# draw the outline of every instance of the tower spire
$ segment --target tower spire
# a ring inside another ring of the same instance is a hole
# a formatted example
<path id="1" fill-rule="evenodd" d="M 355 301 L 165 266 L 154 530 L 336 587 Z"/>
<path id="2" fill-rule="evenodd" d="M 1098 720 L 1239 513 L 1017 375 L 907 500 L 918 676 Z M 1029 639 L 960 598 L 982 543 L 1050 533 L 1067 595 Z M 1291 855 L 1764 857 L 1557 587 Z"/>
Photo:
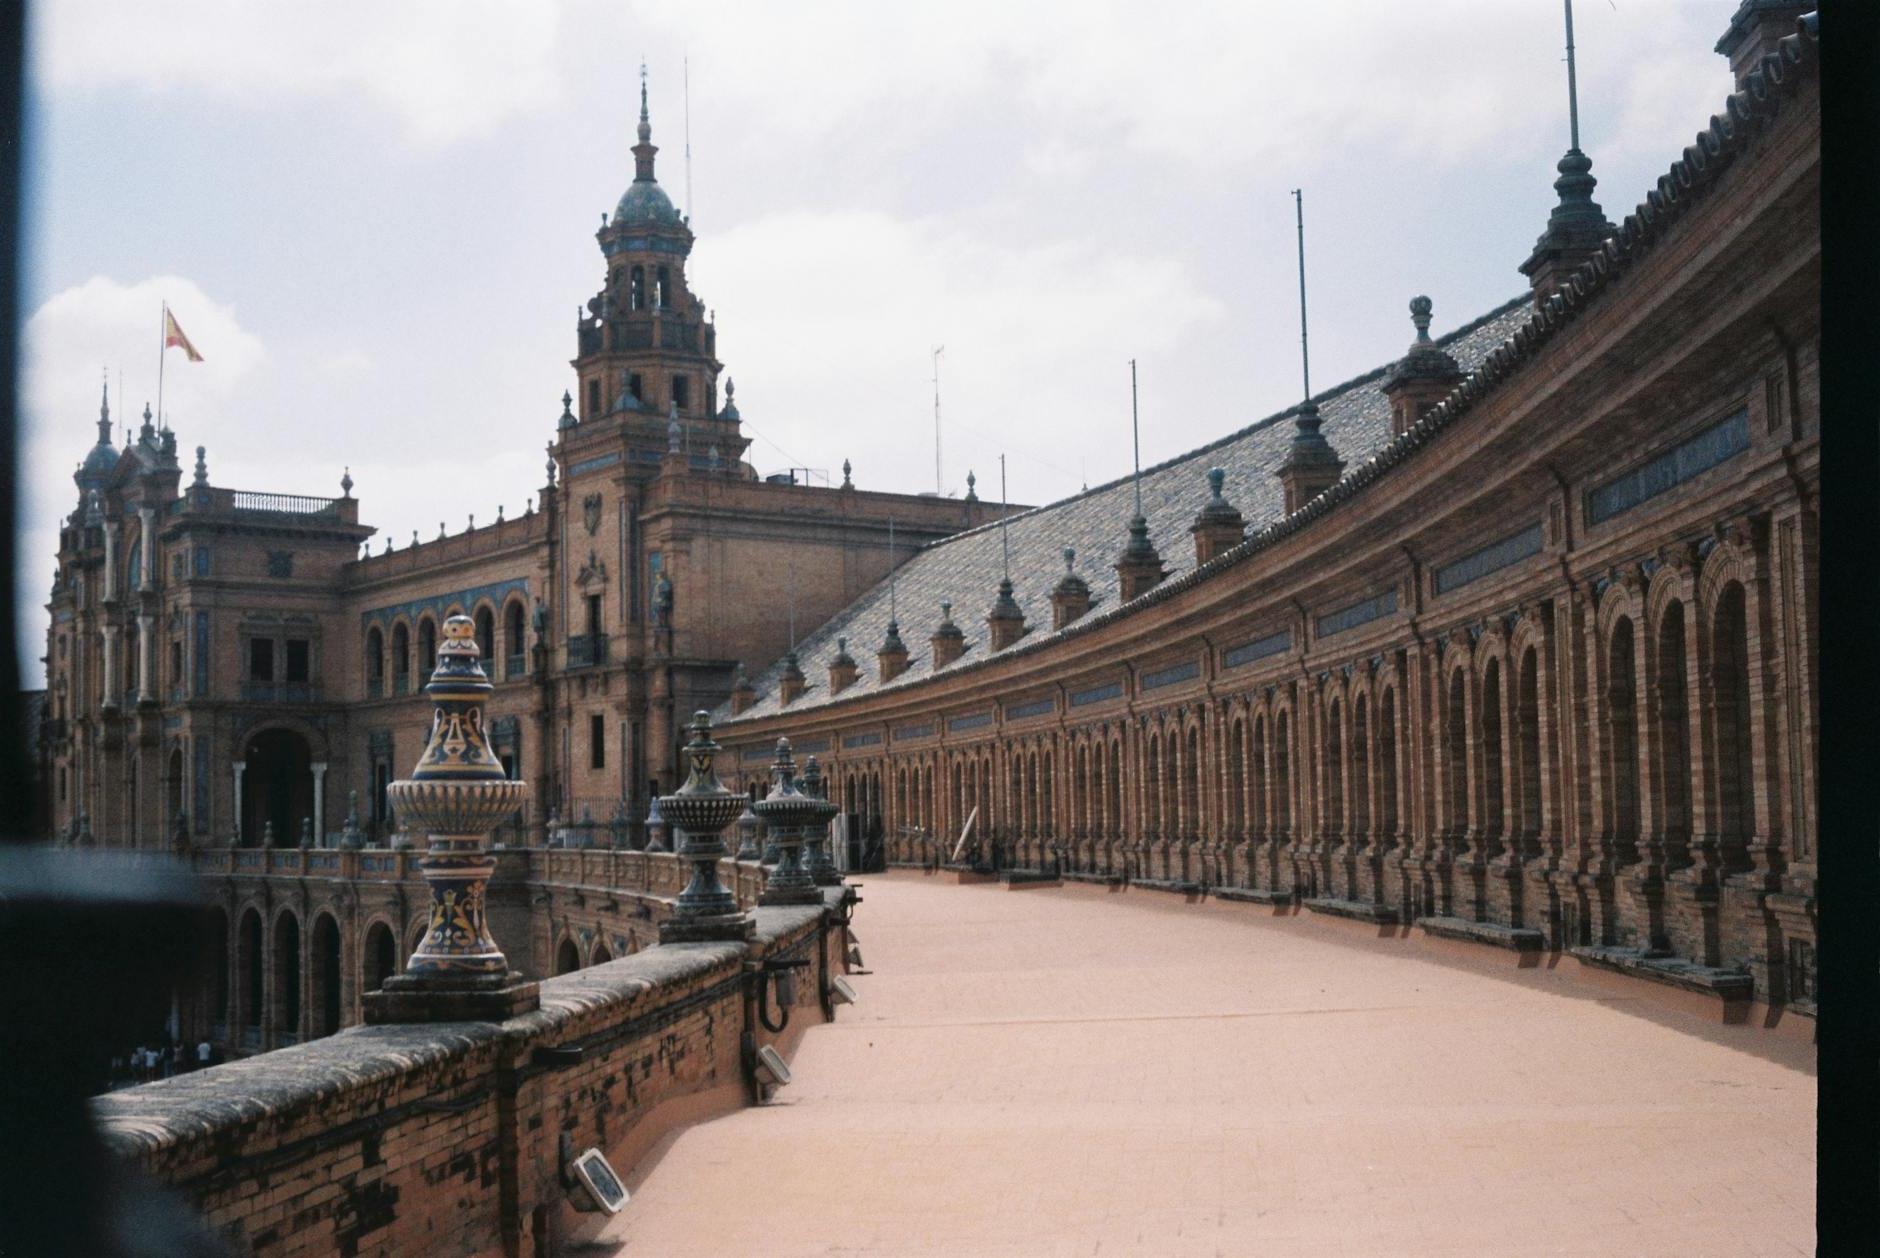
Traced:
<path id="1" fill-rule="evenodd" d="M 111 446 L 111 421 L 109 408 L 108 369 L 105 369 L 104 375 L 100 413 L 98 423 L 98 445 Z"/>
<path id="2" fill-rule="evenodd" d="M 650 116 L 648 102 L 648 77 L 646 64 L 642 61 L 640 68 L 640 111 L 637 132 L 638 143 L 632 149 L 636 166 L 635 182 L 654 182 L 654 157 L 658 150 L 651 142 Z"/>

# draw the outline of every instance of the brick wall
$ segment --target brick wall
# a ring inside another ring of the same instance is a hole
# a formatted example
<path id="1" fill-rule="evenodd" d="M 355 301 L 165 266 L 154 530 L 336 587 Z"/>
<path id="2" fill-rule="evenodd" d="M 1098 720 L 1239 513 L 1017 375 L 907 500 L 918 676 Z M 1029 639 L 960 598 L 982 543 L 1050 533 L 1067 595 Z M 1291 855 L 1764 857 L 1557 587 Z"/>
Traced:
<path id="1" fill-rule="evenodd" d="M 748 1101 L 744 1053 L 775 1039 L 757 1022 L 744 971 L 771 955 L 809 956 L 815 962 L 787 1040 L 822 1015 L 814 996 L 845 965 L 845 932 L 813 909 L 758 909 L 755 943 L 658 947 L 542 983 L 541 1010 L 503 1023 L 358 1027 L 318 1041 L 100 1097 L 94 1104 L 109 1143 L 160 1181 L 186 1193 L 216 1227 L 257 1258 L 293 1255 L 511 1254 L 555 1251 L 577 1219 L 559 1182 L 561 1137 L 567 1135 L 574 1153 L 600 1146 L 628 1176 L 634 1159 L 672 1125 Z M 563 1067 L 536 1062 L 537 1048 L 581 1047 L 579 1063 Z"/>

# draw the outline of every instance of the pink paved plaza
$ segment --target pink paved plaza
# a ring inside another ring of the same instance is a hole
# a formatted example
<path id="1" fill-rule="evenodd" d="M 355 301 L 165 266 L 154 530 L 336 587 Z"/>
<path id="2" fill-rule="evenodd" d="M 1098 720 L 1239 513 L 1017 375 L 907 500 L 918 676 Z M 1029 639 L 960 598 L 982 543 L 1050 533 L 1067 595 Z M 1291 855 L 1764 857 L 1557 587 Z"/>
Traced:
<path id="1" fill-rule="evenodd" d="M 871 974 L 853 978 L 861 1002 L 805 1033 L 791 1063 L 796 1079 L 770 1104 L 699 1124 L 668 1138 L 628 1176 L 635 1199 L 587 1252 L 656 1255 L 1004 1255 L 1764 1255 L 1814 1252 L 1814 1050 L 1804 1037 L 1755 1027 L 1726 1027 L 1664 1005 L 1647 985 L 1599 986 L 1574 977 L 1577 963 L 1520 971 L 1498 950 L 1436 950 L 1415 939 L 1379 939 L 1351 924 L 1140 890 L 1117 894 L 1082 886 L 1020 891 L 900 873 L 866 878 L 856 927 Z"/>

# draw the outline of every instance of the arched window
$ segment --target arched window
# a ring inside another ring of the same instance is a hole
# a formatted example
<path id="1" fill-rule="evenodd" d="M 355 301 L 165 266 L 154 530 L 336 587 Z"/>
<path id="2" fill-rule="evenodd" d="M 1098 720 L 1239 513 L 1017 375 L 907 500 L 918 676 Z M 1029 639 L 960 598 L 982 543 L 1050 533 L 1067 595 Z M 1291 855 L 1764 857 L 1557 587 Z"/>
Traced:
<path id="1" fill-rule="evenodd" d="M 474 617 L 475 638 L 479 648 L 481 659 L 486 669 L 493 673 L 496 658 L 495 643 L 495 617 L 493 612 L 488 606 L 479 606 L 476 611 Z"/>
<path id="2" fill-rule="evenodd" d="M 631 269 L 629 284 L 629 304 L 631 309 L 636 311 L 646 308 L 645 274 L 643 266 L 635 264 Z"/>
<path id="3" fill-rule="evenodd" d="M 290 910 L 277 919 L 273 940 L 274 982 L 274 1025 L 276 1044 L 293 1043 L 298 1039 L 301 1010 L 300 977 L 301 969 L 299 921 Z"/>
<path id="4" fill-rule="evenodd" d="M 1469 823 L 1467 767 L 1467 742 L 1465 685 L 1463 670 L 1459 668 L 1451 672 L 1447 700 L 1444 709 L 1444 726 L 1445 778 L 1449 804 L 1448 828 L 1452 843 L 1460 848 Z"/>
<path id="5" fill-rule="evenodd" d="M 1147 744 L 1145 780 L 1146 790 L 1146 828 L 1149 837 L 1160 837 L 1162 828 L 1162 795 L 1159 739 L 1152 735 Z"/>
<path id="6" fill-rule="evenodd" d="M 1717 742 L 1714 779 L 1717 783 L 1719 835 L 1729 843 L 1740 844 L 1754 836 L 1756 795 L 1755 770 L 1752 748 L 1749 673 L 1750 656 L 1745 591 L 1741 584 L 1733 581 L 1723 589 L 1717 601 L 1712 644 L 1712 688 Z"/>
<path id="7" fill-rule="evenodd" d="M 573 939 L 564 937 L 557 950 L 554 973 L 558 976 L 576 972 L 581 968 L 579 952 Z"/>
<path id="8" fill-rule="evenodd" d="M 1246 834 L 1245 792 L 1245 725 L 1237 719 L 1230 727 L 1227 760 L 1227 797 L 1226 804 L 1227 838 L 1238 839 Z"/>
<path id="9" fill-rule="evenodd" d="M 1328 837 L 1334 838 L 1342 834 L 1344 818 L 1344 750 L 1342 724 L 1342 705 L 1335 700 L 1327 708 L 1325 743 L 1326 765 L 1326 789 L 1325 830 Z"/>
<path id="10" fill-rule="evenodd" d="M 1666 838 L 1681 844 L 1691 836 L 1689 736 L 1690 716 L 1686 678 L 1685 621 L 1683 603 L 1671 600 L 1660 617 L 1658 640 L 1656 715 L 1659 728 L 1662 766 L 1660 772 L 1661 828 Z"/>
<path id="11" fill-rule="evenodd" d="M 1638 739 L 1638 718 L 1634 680 L 1635 658 L 1634 627 L 1630 618 L 1620 617 L 1613 626 L 1608 646 L 1607 702 L 1609 799 L 1608 810 L 1612 840 L 1628 849 L 1637 841 L 1639 822 L 1639 797 L 1637 767 Z"/>
<path id="12" fill-rule="evenodd" d="M 1539 653 L 1537 648 L 1530 648 L 1522 656 L 1519 668 L 1514 712 L 1517 729 L 1517 781 L 1516 804 L 1518 814 L 1515 827 L 1520 842 L 1528 853 L 1532 855 L 1541 832 L 1541 760 L 1538 668 Z"/>
<path id="13" fill-rule="evenodd" d="M 662 265 L 656 269 L 656 304 L 659 309 L 668 309 L 671 304 L 671 295 L 669 273 L 668 268 Z"/>
<path id="14" fill-rule="evenodd" d="M 265 974 L 263 948 L 263 926 L 260 914 L 252 908 L 244 913 L 239 927 L 237 964 L 239 979 L 238 993 L 241 999 L 241 1023 L 245 1029 L 244 1042 L 257 1046 L 264 1017 Z"/>
<path id="15" fill-rule="evenodd" d="M 1481 830 L 1485 841 L 1491 848 L 1499 846 L 1503 833 L 1503 765 L 1502 678 L 1500 660 L 1490 659 L 1483 672 L 1481 707 L 1481 767 L 1483 786 Z"/>
<path id="16" fill-rule="evenodd" d="M 1265 837 L 1270 824 L 1267 812 L 1267 803 L 1269 791 L 1267 757 L 1267 718 L 1263 712 L 1255 718 L 1249 749 L 1249 776 L 1252 786 L 1250 793 L 1250 826 L 1253 833 Z"/>
<path id="17" fill-rule="evenodd" d="M 337 922 L 330 914 L 322 913 L 315 918 L 311 938 L 312 1018 L 311 1037 L 316 1038 L 336 1033 L 343 1023 L 340 934 Z"/>
<path id="18" fill-rule="evenodd" d="M 1274 739 L 1273 810 L 1276 834 L 1283 840 L 1291 838 L 1291 802 L 1292 794 L 1290 744 L 1291 723 L 1289 711 L 1281 711 L 1276 718 Z"/>
<path id="19" fill-rule="evenodd" d="M 1182 778 L 1181 826 L 1185 837 L 1201 838 L 1203 829 L 1203 813 L 1200 787 L 1201 747 L 1199 726 L 1189 729 L 1185 750 Z"/>
<path id="20" fill-rule="evenodd" d="M 368 686 L 368 697 L 377 697 L 382 693 L 384 678 L 384 641 L 382 631 L 375 625 L 368 632 L 366 647 L 366 670 Z"/>
<path id="21" fill-rule="evenodd" d="M 384 922 L 375 922 L 367 931 L 364 953 L 364 969 L 365 991 L 377 991 L 381 989 L 386 978 L 396 973 L 397 962 L 396 951 L 396 941 L 390 928 Z"/>
<path id="22" fill-rule="evenodd" d="M 392 660 L 393 694 L 405 694 L 409 688 L 411 659 L 408 627 L 401 621 L 394 626 L 392 633 Z"/>
<path id="23" fill-rule="evenodd" d="M 512 599 L 507 605 L 505 611 L 505 677 L 514 679 L 526 673 L 526 648 L 525 611 L 520 599 Z"/>
<path id="24" fill-rule="evenodd" d="M 1365 696 L 1361 694 L 1354 699 L 1352 706 L 1352 730 L 1350 744 L 1351 811 L 1350 830 L 1354 835 L 1368 836 L 1370 832 L 1371 810 L 1370 804 L 1371 770 L 1370 766 L 1371 738 L 1369 705 Z"/>
<path id="25" fill-rule="evenodd" d="M 1380 833 L 1387 837 L 1394 837 L 1397 829 L 1397 756 L 1395 687 L 1383 689 L 1379 704 L 1379 718 L 1376 736 L 1378 748 L 1379 799 L 1378 816 Z"/>
<path id="26" fill-rule="evenodd" d="M 436 625 L 428 615 L 419 624 L 418 668 L 420 684 L 428 680 L 436 667 Z"/>

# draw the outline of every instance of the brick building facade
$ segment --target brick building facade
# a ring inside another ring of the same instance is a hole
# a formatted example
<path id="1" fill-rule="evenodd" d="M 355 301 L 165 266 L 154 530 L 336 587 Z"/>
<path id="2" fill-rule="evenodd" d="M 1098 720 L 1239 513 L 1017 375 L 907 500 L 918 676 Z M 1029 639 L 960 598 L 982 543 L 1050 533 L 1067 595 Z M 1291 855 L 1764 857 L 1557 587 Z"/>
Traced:
<path id="1" fill-rule="evenodd" d="M 1443 339 L 1428 338 L 1429 300 L 1411 302 L 1417 338 L 1402 359 L 1141 476 L 1140 506 L 1127 479 L 926 547 L 882 587 L 851 604 L 721 710 L 720 737 L 754 780 L 779 735 L 825 756 L 854 828 L 883 836 L 891 860 L 949 861 L 964 834 L 993 863 L 1199 888 L 1555 951 L 1722 997 L 1812 1007 L 1818 834 L 1815 817 L 1820 278 L 1820 98 L 1813 26 L 1796 27 L 1799 7 L 1746 2 L 1722 42 L 1736 90 L 1634 212 L 1615 227 L 1594 202 L 1590 160 L 1573 148 L 1560 162 L 1559 202 L 1523 271 L 1530 292 Z"/>
<path id="2" fill-rule="evenodd" d="M 387 842 L 395 825 L 383 793 L 422 746 L 430 710 L 420 693 L 444 618 L 458 612 L 474 617 L 496 693 L 489 705 L 493 742 L 514 775 L 530 780 L 534 802 L 501 837 L 541 845 L 551 820 L 630 818 L 636 842 L 651 794 L 675 786 L 680 721 L 732 693 L 740 667 L 758 667 L 789 648 L 788 619 L 742 615 L 776 572 L 792 572 L 801 624 L 820 623 L 878 580 L 901 553 L 998 514 L 993 503 L 862 491 L 759 475 L 748 462 L 731 380 L 721 386 L 715 327 L 684 275 L 693 233 L 658 184 L 643 92 L 634 180 L 597 233 L 606 275 L 575 327 L 574 385 L 550 429 L 545 479 L 522 513 L 402 546 L 389 537 L 375 548 L 348 476 L 337 498 L 241 491 L 214 484 L 201 447 L 187 484 L 175 434 L 149 415 L 123 448 L 114 445 L 108 395 L 99 415 L 97 441 L 76 472 L 77 507 L 62 526 L 47 645 L 46 749 L 51 830 L 66 841 L 112 847 L 334 846 L 344 841 Z"/>

